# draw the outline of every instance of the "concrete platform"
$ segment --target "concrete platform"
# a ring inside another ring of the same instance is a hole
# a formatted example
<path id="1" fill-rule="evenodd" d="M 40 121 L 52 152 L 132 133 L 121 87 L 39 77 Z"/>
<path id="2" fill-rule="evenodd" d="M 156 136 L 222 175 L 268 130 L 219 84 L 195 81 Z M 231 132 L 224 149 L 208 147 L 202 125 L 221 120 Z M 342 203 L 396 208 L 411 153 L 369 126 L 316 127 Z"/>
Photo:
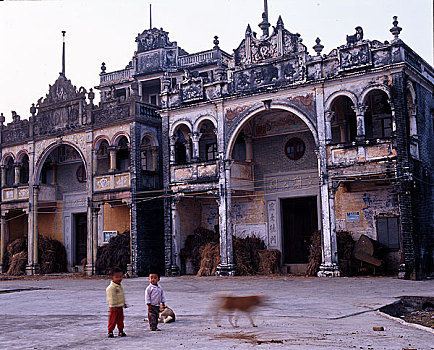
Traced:
<path id="1" fill-rule="evenodd" d="M 431 333 L 401 324 L 376 314 L 375 309 L 394 301 L 397 296 L 408 295 L 434 296 L 434 281 L 409 281 L 390 278 L 351 278 L 257 277 L 211 278 L 179 277 L 162 279 L 161 284 L 166 293 L 167 302 L 177 314 L 177 323 L 161 325 L 162 332 L 150 332 L 143 320 L 145 316 L 144 291 L 148 281 L 144 278 L 124 280 L 127 302 L 130 307 L 125 310 L 126 338 L 106 339 L 107 310 L 105 291 L 108 281 L 93 279 L 61 279 L 0 281 L 0 318 L 1 322 L 0 349 L 144 349 L 252 349 L 377 349 L 434 349 L 434 337 Z M 209 308 L 213 293 L 218 291 L 231 291 L 238 295 L 265 294 L 270 297 L 269 306 L 257 311 L 255 318 L 258 328 L 251 328 L 245 316 L 239 319 L 239 328 L 232 328 L 225 318 L 222 328 L 217 328 L 210 317 Z M 374 332 L 372 326 L 384 326 L 385 332 Z"/>

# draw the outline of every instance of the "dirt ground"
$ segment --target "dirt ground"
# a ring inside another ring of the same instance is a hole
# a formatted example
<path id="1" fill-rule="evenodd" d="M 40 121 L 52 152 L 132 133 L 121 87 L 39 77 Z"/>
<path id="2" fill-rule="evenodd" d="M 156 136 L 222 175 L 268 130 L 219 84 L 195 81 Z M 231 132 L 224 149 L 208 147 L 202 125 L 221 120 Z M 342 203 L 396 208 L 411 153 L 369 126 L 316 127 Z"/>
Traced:
<path id="1" fill-rule="evenodd" d="M 107 339 L 106 334 L 108 309 L 104 291 L 109 281 L 102 279 L 63 278 L 0 280 L 0 316 L 2 327 L 0 334 L 0 349 L 137 349 L 141 348 L 156 349 L 201 349 L 205 348 L 224 349 L 369 349 L 434 349 L 434 333 L 401 324 L 375 313 L 379 307 L 393 302 L 399 297 L 405 295 L 434 296 L 434 281 L 409 281 L 389 278 L 312 278 L 279 276 L 275 277 L 236 277 L 232 278 L 196 277 L 162 278 L 161 285 L 165 291 L 168 305 L 175 311 L 177 318 L 175 323 L 161 326 L 162 332 L 150 332 L 143 320 L 146 315 L 144 301 L 144 290 L 147 285 L 146 278 L 126 279 L 123 283 L 129 308 L 125 310 L 126 338 Z M 251 327 L 246 317 L 240 316 L 239 328 L 232 328 L 226 318 L 222 320 L 222 327 L 217 328 L 211 317 L 210 309 L 217 291 L 230 291 L 238 295 L 260 294 L 268 296 L 268 305 L 258 310 L 254 316 L 256 328 Z M 373 327 L 383 326 L 385 331 L 375 332 Z"/>

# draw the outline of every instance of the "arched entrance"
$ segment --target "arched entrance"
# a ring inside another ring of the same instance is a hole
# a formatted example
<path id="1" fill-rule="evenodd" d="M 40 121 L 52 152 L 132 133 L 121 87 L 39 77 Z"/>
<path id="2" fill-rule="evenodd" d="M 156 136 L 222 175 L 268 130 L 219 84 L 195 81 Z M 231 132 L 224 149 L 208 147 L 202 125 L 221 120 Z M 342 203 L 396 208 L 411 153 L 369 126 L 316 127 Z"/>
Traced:
<path id="1" fill-rule="evenodd" d="M 81 262 L 87 257 L 88 244 L 88 231 L 90 227 L 90 219 L 88 213 L 87 197 L 86 193 L 87 175 L 86 166 L 81 153 L 74 145 L 64 143 L 60 144 L 54 144 L 47 148 L 37 163 L 33 182 L 38 186 L 33 189 L 33 206 L 37 208 L 37 216 L 32 218 L 34 227 L 41 236 L 48 236 L 62 242 L 66 248 L 68 268 L 73 271 L 75 266 L 81 266 Z"/>
<path id="2" fill-rule="evenodd" d="M 279 249 L 282 254 L 282 263 L 289 272 L 304 273 L 308 262 L 308 251 L 311 234 L 320 227 L 320 208 L 318 166 L 318 158 L 315 152 L 317 145 L 317 137 L 315 128 L 308 118 L 291 108 L 277 107 L 268 110 L 262 109 L 246 117 L 244 121 L 231 136 L 226 155 L 232 161 L 230 173 L 231 202 L 230 207 L 230 218 L 234 236 L 242 237 L 255 235 L 263 239 L 268 249 Z"/>

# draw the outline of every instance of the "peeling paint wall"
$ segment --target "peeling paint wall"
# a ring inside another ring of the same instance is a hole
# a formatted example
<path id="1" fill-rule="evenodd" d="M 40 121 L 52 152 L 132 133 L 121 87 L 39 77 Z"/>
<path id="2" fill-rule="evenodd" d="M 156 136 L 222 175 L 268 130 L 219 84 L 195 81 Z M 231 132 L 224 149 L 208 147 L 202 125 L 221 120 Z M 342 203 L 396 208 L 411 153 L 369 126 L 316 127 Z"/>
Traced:
<path id="1" fill-rule="evenodd" d="M 376 188 L 374 184 L 355 183 L 349 186 L 340 186 L 336 194 L 336 205 L 335 203 L 337 229 L 345 230 L 350 232 L 356 241 L 362 233 L 377 241 L 376 218 L 379 215 L 399 215 L 398 198 L 396 191 L 392 185 Z M 357 222 L 357 212 L 361 216 Z M 350 217 L 356 222 L 348 222 Z"/>
<path id="2" fill-rule="evenodd" d="M 54 212 L 41 212 L 41 209 L 39 209 L 38 220 L 38 228 L 39 234 L 50 238 L 55 239 L 63 243 L 63 218 L 62 214 L 63 206 L 63 201 L 57 201 L 57 210 Z"/>
<path id="3" fill-rule="evenodd" d="M 127 205 L 117 206 L 111 207 L 107 203 L 104 206 L 104 231 L 117 231 L 120 233 L 130 230 L 130 211 Z"/>

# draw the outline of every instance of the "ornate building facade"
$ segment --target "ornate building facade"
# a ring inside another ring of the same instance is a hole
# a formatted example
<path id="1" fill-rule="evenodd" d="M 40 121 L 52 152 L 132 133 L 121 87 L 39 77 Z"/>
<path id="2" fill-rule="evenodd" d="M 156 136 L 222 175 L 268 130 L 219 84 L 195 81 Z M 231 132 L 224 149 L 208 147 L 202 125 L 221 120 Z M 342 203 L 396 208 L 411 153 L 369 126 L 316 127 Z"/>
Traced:
<path id="1" fill-rule="evenodd" d="M 210 50 L 188 54 L 161 29 L 151 28 L 136 36 L 137 50 L 125 69 L 107 73 L 104 62 L 101 68 L 99 89 L 101 98 L 99 105 L 93 105 L 94 92 L 75 88 L 62 72 L 45 97 L 32 107 L 30 120 L 22 120 L 15 114 L 8 126 L 1 122 L 2 181 L 1 226 L 2 253 L 7 243 L 21 235 L 28 235 L 28 273 L 37 272 L 37 233 L 58 238 L 66 246 L 69 268 L 73 269 L 86 256 L 88 274 L 93 274 L 97 246 L 103 244 L 106 231 L 131 232 L 131 273 L 142 275 L 157 265 L 169 275 L 192 272 L 190 264 L 180 256 L 186 237 L 199 227 L 218 231 L 220 238 L 220 275 L 234 275 L 232 237 L 260 236 L 268 248 L 281 250 L 283 267 L 289 272 L 303 272 L 306 267 L 310 235 L 316 230 L 321 230 L 323 259 L 319 276 L 339 276 L 336 231 L 349 231 L 356 240 L 363 234 L 387 246 L 387 267 L 408 278 L 418 278 L 433 272 L 434 198 L 434 136 L 433 69 L 399 38 L 401 29 L 394 17 L 391 42 L 364 39 L 362 27 L 346 37 L 346 43 L 325 55 L 319 38 L 313 48 L 315 54 L 311 55 L 299 35 L 286 30 L 281 16 L 271 31 L 266 7 L 262 20 L 260 38 L 248 25 L 244 38 L 232 55 L 221 50 L 217 36 Z"/>

